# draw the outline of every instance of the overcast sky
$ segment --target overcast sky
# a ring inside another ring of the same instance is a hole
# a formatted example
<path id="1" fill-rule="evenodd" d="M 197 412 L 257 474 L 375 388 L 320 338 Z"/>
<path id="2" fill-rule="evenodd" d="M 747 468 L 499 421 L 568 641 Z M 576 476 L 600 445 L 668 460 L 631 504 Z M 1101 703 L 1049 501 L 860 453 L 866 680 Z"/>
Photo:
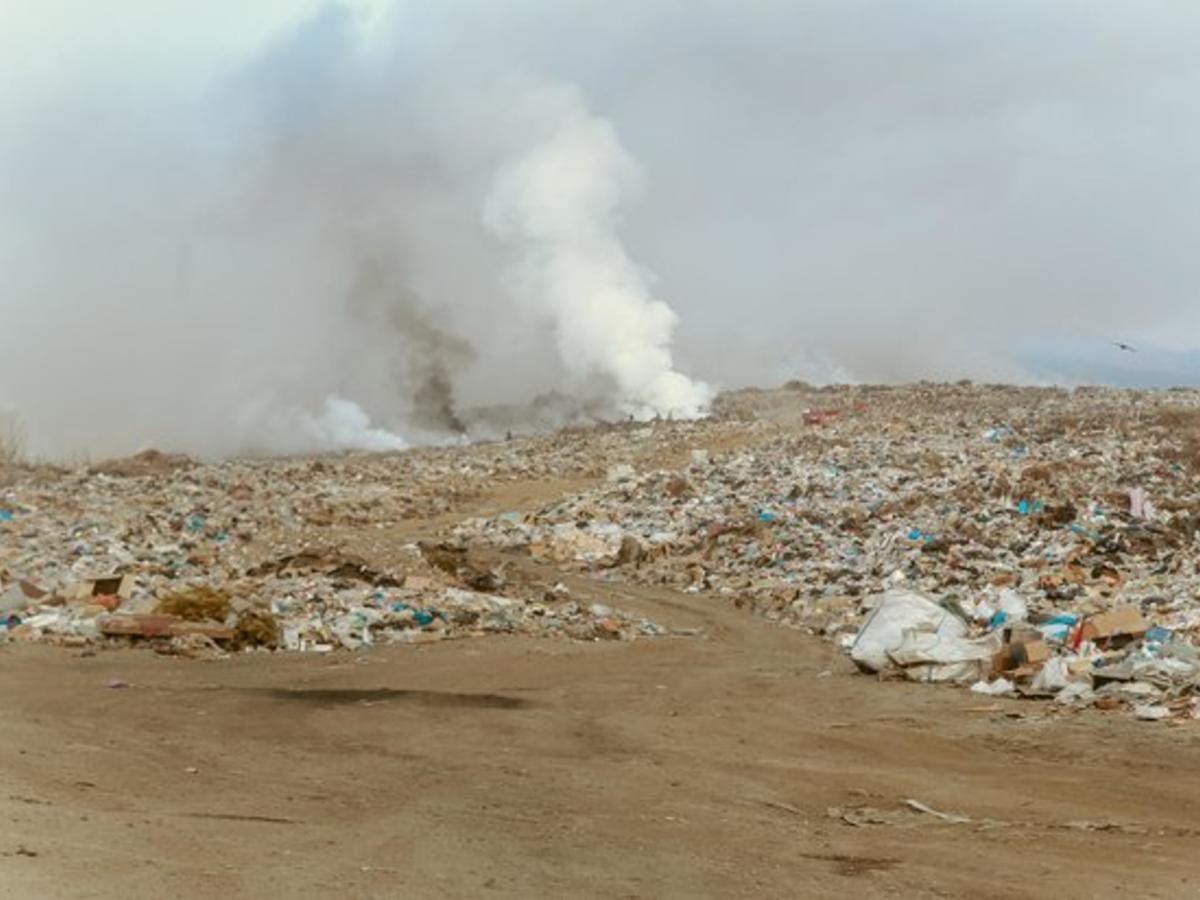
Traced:
<path id="1" fill-rule="evenodd" d="M 546 348 L 562 330 L 544 308 L 514 299 L 512 250 L 487 231 L 483 213 L 498 170 L 552 132 L 547 92 L 613 129 L 623 178 L 610 223 L 648 290 L 678 316 L 671 361 L 686 376 L 718 386 L 810 379 L 1028 378 L 1028 347 L 1101 348 L 1116 338 L 1178 351 L 1200 348 L 1200 256 L 1192 245 L 1200 223 L 1200 5 L 1188 0 L 908 0 L 754 0 L 362 2 L 5 0 L 0 13 L 0 263 L 8 273 L 0 300 L 0 401 L 18 409 L 46 446 L 62 449 L 84 424 L 92 450 L 156 442 L 227 453 L 250 441 L 287 446 L 273 403 L 315 409 L 331 393 L 360 404 L 373 421 L 405 434 L 416 357 L 447 362 L 458 403 L 523 402 L 561 383 L 570 363 Z M 403 303 L 361 298 L 365 268 Z M 122 433 L 111 433 L 110 416 L 134 406 Z M 235 398 L 252 395 L 255 412 L 231 411 Z M 378 317 L 403 321 L 393 341 Z"/>

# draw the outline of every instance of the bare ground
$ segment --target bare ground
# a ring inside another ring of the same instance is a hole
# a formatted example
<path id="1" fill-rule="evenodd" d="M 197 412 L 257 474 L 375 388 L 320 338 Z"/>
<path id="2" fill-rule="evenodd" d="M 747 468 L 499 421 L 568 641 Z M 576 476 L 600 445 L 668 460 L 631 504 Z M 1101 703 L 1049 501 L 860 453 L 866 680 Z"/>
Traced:
<path id="1" fill-rule="evenodd" d="M 835 649 L 717 604 L 694 611 L 679 597 L 644 588 L 622 588 L 618 601 L 680 626 L 702 626 L 704 636 L 590 645 L 502 638 L 316 658 L 279 655 L 200 663 L 127 650 L 84 657 L 50 647 L 13 647 L 0 654 L 3 728 L 0 732 L 0 893 L 7 897 L 781 896 L 1172 897 L 1195 896 L 1200 731 L 1142 724 L 1096 713 L 1059 717 L 1046 705 L 992 702 L 961 691 L 875 681 L 852 673 Z M 909 798 L 970 821 L 951 822 L 904 805 Z"/>

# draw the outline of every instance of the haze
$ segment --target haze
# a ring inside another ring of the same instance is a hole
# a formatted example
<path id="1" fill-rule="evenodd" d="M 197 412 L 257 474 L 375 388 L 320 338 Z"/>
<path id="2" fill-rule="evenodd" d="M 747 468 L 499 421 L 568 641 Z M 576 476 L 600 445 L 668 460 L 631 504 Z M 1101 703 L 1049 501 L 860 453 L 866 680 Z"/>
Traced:
<path id="1" fill-rule="evenodd" d="M 0 50 L 7 62 L 0 103 L 0 407 L 21 420 L 35 452 L 53 456 L 124 453 L 150 445 L 208 455 L 401 446 L 499 433 L 529 409 L 549 418 L 699 415 L 715 389 L 787 381 L 949 379 L 1086 380 L 1115 339 L 1185 355 L 1200 345 L 1200 258 L 1190 245 L 1200 223 L 1200 8 L 1191 2 L 694 2 L 172 3 L 168 14 L 134 3 L 8 2 L 0 13 Z M 1097 361 L 1094 368 L 1055 364 L 1056 348 Z"/>

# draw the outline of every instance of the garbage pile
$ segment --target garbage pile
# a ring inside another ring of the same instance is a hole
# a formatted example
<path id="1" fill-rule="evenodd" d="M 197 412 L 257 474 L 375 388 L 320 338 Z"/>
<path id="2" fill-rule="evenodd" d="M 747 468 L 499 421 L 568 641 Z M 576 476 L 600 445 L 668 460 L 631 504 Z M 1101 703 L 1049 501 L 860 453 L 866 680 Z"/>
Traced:
<path id="1" fill-rule="evenodd" d="M 322 652 L 391 643 L 417 643 L 498 633 L 518 633 L 586 640 L 623 640 L 666 633 L 650 620 L 634 618 L 600 603 L 576 603 L 561 584 L 536 597 L 523 589 L 517 596 L 458 587 L 454 578 L 422 567 L 420 547 L 412 545 L 414 564 L 401 579 L 371 570 L 363 561 L 319 549 L 292 555 L 223 583 L 219 589 L 203 584 L 169 584 L 151 577 L 135 588 L 131 575 L 89 579 L 51 593 L 28 581 L 13 582 L 0 597 L 0 611 L 7 639 L 41 641 L 76 647 L 113 642 L 149 642 L 161 651 L 200 656 L 251 648 Z"/>
<path id="2" fill-rule="evenodd" d="M 29 466 L 6 470 L 0 480 L 0 640 L 42 641 L 72 646 L 143 643 L 165 651 L 201 656 L 248 648 L 324 651 L 498 633 L 523 633 L 583 640 L 625 640 L 664 633 L 658 625 L 599 604 L 575 602 L 563 586 L 507 583 L 502 574 L 445 564 L 445 548 L 422 546 L 395 528 L 445 514 L 512 481 L 583 475 L 610 456 L 660 455 L 670 451 L 682 424 L 664 430 L 623 428 L 388 455 L 347 454 L 306 460 L 240 460 L 208 464 L 155 451 L 97 465 L 63 469 Z M 346 548 L 357 543 L 387 548 L 378 561 Z"/>
<path id="3" fill-rule="evenodd" d="M 1095 705 L 1103 709 L 1129 705 L 1137 719 L 1200 718 L 1200 650 L 1186 638 L 1195 616 L 1184 616 L 1185 628 L 1178 630 L 1150 625 L 1138 605 L 1127 605 L 1085 617 L 1070 613 L 1045 614 L 1028 619 L 1024 600 L 1012 590 L 1002 593 L 998 611 L 985 601 L 971 612 L 953 604 L 939 604 L 924 596 L 895 588 L 874 598 L 866 621 L 849 645 L 850 657 L 867 673 L 896 673 L 916 681 L 970 683 L 974 692 L 995 696 L 1016 695 L 1034 698 L 1052 698 L 1061 703 Z"/>
<path id="4" fill-rule="evenodd" d="M 837 642 L 866 671 L 924 681 L 962 682 L 985 694 L 1043 697 L 1173 720 L 1194 715 L 1200 639 L 1200 393 L 934 385 L 814 389 L 796 383 L 777 391 L 746 390 L 720 396 L 711 418 L 697 422 L 622 423 L 491 443 L 382 454 L 205 463 L 153 450 L 124 460 L 64 469 L 28 466 L 0 469 L 0 640 L 42 640 L 80 646 L 135 642 L 196 656 L 259 647 L 316 651 L 509 632 L 587 640 L 636 638 L 663 633 L 660 625 L 573 598 L 553 574 L 531 582 L 527 572 L 563 570 L 671 587 L 699 602 L 727 602 Z M 503 559 L 505 550 L 541 563 L 515 573 L 475 562 L 480 553 Z M 576 481 L 593 486 L 538 506 L 523 485 L 540 484 L 551 497 Z M 487 508 L 489 515 L 463 520 L 468 508 Z"/>
<path id="5" fill-rule="evenodd" d="M 1141 718 L 1193 716 L 1199 680 L 1200 581 L 1196 554 L 1200 517 L 1200 393 L 976 387 L 961 385 L 754 392 L 725 397 L 725 416 L 774 423 L 751 448 L 714 454 L 697 448 L 682 468 L 611 467 L 605 484 L 523 515 L 511 514 L 463 522 L 453 533 L 460 542 L 481 542 L 602 578 L 668 585 L 699 598 L 719 597 L 841 643 L 864 669 L 928 681 L 967 681 L 980 691 L 1131 708 Z"/>

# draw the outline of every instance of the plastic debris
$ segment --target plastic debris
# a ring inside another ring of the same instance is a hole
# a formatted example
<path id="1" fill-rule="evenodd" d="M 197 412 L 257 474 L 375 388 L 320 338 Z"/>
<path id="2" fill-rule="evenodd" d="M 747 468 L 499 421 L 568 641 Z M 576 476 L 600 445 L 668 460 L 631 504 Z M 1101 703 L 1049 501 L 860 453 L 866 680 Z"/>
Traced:
<path id="1" fill-rule="evenodd" d="M 600 584 L 624 581 L 674 589 L 692 604 L 723 603 L 832 641 L 866 671 L 932 681 L 1009 682 L 1015 693 L 1059 701 L 1045 709 L 1162 707 L 1172 720 L 1191 719 L 1200 682 L 1200 393 L 930 385 L 734 392 L 718 398 L 712 418 L 697 422 L 624 423 L 492 443 L 385 455 L 201 463 L 154 453 L 86 468 L 16 470 L 0 488 L 0 509 L 15 514 L 0 524 L 0 640 L 155 644 L 193 651 L 271 648 L 323 652 L 505 633 L 583 640 L 637 639 L 666 631 L 606 600 L 597 607 L 553 588 L 560 572 L 589 576 Z M 210 637 L 171 623 L 174 634 L 145 635 L 162 599 L 200 586 L 228 596 L 229 609 L 187 624 L 222 629 Z M 514 510 L 507 484 L 586 479 L 590 487 Z M 546 576 L 540 582 L 514 577 L 495 562 L 513 555 Z M 417 521 L 439 522 L 439 543 L 403 543 Z M 456 511 L 494 496 L 496 513 L 467 519 Z M 97 576 L 120 577 L 118 590 L 101 589 Z"/>
<path id="2" fill-rule="evenodd" d="M 981 680 L 971 685 L 970 689 L 972 692 L 990 696 L 1001 696 L 1013 693 L 1015 686 L 1012 682 L 1002 677 L 1000 677 L 991 681 Z"/>
<path id="3" fill-rule="evenodd" d="M 1159 721 L 1171 717 L 1172 713 L 1170 709 L 1164 706 L 1149 704 L 1138 704 L 1133 707 L 1134 717 L 1139 720 L 1148 721 Z"/>
<path id="4" fill-rule="evenodd" d="M 969 816 L 947 813 L 937 810 L 922 802 L 911 798 L 905 800 L 906 806 L 916 811 L 936 818 L 951 824 L 966 824 L 972 821 Z"/>
<path id="5" fill-rule="evenodd" d="M 879 673 L 894 662 L 892 655 L 907 645 L 905 658 L 921 659 L 921 652 L 912 646 L 915 634 L 922 633 L 933 639 L 926 645 L 931 651 L 942 641 L 948 642 L 965 637 L 967 630 L 966 624 L 952 613 L 919 594 L 903 590 L 890 590 L 879 597 L 850 648 L 850 656 L 863 670 Z"/>
<path id="6" fill-rule="evenodd" d="M 1025 696 L 1060 697 L 1065 704 L 1110 703 L 1132 710 L 1131 694 L 1098 694 L 1121 661 L 1150 658 L 1181 663 L 1151 673 L 1168 700 L 1200 694 L 1200 573 L 1197 563 L 1200 521 L 1200 394 L 1194 391 L 1153 392 L 926 385 L 894 388 L 861 387 L 787 393 L 747 392 L 723 397 L 717 412 L 772 432 L 751 447 L 709 453 L 701 466 L 645 468 L 528 512 L 517 522 L 489 518 L 465 521 L 454 532 L 459 541 L 513 551 L 600 578 L 672 586 L 684 593 L 719 599 L 834 641 L 865 671 L 922 679 L 992 683 L 1001 676 Z M 635 562 L 619 557 L 619 547 L 631 537 L 644 549 Z M 878 601 L 890 591 L 919 596 L 921 601 Z M 1168 705 L 1175 717 L 1185 716 L 1183 704 Z M 837 409 L 837 416 L 802 414 Z"/>
<path id="7" fill-rule="evenodd" d="M 241 650 L 328 651 L 514 632 L 568 640 L 633 640 L 669 634 L 669 629 L 611 606 L 602 616 L 572 600 L 569 592 L 534 583 L 504 584 L 503 576 L 472 564 L 460 550 L 371 540 L 373 534 L 399 523 L 445 514 L 453 504 L 516 480 L 603 475 L 610 459 L 661 451 L 666 429 L 564 438 L 556 435 L 511 442 L 382 456 L 355 454 L 308 460 L 238 460 L 206 464 L 151 450 L 127 459 L 67 470 L 28 467 L 9 471 L 0 492 L 0 511 L 21 510 L 20 516 L 5 516 L 0 551 L 0 639 L 79 645 L 140 644 L 199 659 Z M 608 541 L 574 543 L 566 533 L 557 552 L 571 556 L 608 553 Z M 614 558 L 624 564 L 639 559 L 640 543 L 616 538 Z M 612 463 L 617 484 L 637 476 L 629 462 Z M 669 428 L 673 437 L 700 426 L 682 422 Z M 521 514 L 503 514 L 507 525 L 520 528 Z"/>

